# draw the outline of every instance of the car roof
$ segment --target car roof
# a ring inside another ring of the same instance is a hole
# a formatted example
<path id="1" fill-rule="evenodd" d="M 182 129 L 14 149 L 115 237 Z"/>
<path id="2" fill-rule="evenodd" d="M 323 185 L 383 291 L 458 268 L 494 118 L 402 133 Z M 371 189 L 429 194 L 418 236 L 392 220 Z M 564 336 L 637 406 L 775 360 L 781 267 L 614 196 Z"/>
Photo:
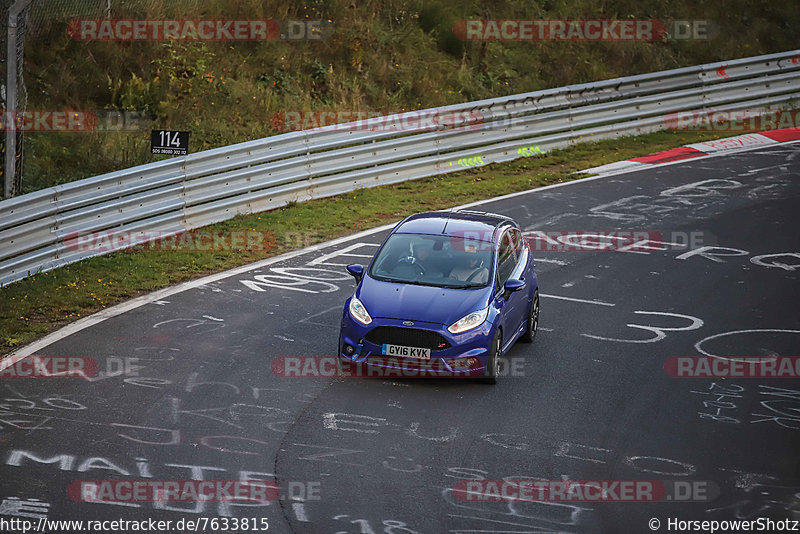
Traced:
<path id="1" fill-rule="evenodd" d="M 459 210 L 457 211 L 439 211 L 419 213 L 409 216 L 396 227 L 393 233 L 405 233 L 459 236 L 468 236 L 472 239 L 487 241 L 494 241 L 495 230 L 504 225 L 518 227 L 511 217 L 485 212 L 468 210 Z"/>

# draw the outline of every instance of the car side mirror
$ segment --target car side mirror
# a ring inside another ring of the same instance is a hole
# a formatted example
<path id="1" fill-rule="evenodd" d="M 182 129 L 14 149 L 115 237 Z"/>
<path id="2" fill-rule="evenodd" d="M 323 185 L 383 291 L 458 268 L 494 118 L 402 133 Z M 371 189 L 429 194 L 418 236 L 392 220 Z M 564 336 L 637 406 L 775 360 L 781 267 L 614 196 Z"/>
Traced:
<path id="1" fill-rule="evenodd" d="M 360 282 L 363 276 L 364 268 L 362 265 L 358 264 L 347 265 L 346 269 L 355 279 L 357 284 Z"/>
<path id="2" fill-rule="evenodd" d="M 512 293 L 523 289 L 526 285 L 524 281 L 517 279 L 510 279 L 505 282 L 504 287 L 504 298 L 508 299 Z"/>

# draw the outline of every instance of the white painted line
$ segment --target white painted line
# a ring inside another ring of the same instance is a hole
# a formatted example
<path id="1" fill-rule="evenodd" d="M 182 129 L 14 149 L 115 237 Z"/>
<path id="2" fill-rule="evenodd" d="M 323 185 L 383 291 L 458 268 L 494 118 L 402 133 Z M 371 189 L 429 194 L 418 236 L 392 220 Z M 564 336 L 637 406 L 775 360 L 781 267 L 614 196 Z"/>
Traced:
<path id="1" fill-rule="evenodd" d="M 335 310 L 339 310 L 343 307 L 341 305 L 337 305 L 313 314 L 297 321 L 301 323 L 306 323 L 321 326 L 333 326 L 326 324 L 322 323 L 312 322 L 311 319 L 318 317 L 322 315 L 327 314 Z"/>
<path id="2" fill-rule="evenodd" d="M 308 516 L 305 511 L 304 505 L 301 501 L 292 503 L 292 507 L 298 521 L 303 522 L 309 522 Z"/>
<path id="3" fill-rule="evenodd" d="M 267 266 L 308 253 L 391 229 L 395 226 L 396 222 L 323 243 L 263 260 L 156 291 L 124 302 L 103 310 L 53 332 L 34 342 L 13 352 L 4 359 L 0 360 L 0 372 L 26 357 L 52 344 L 84 329 L 137 308 L 198 287 Z M 459 206 L 452 209 L 463 209 L 525 195 L 592 181 L 637 170 L 629 169 L 550 185 L 530 190 L 512 193 Z M 766 148 L 759 146 L 715 153 L 690 159 L 692 162 L 702 159 L 736 154 Z M 776 146 L 800 143 L 799 139 L 769 146 Z M 659 167 L 688 162 L 685 160 L 657 165 Z M 585 301 L 589 303 L 600 304 L 593 301 Z M 614 305 L 605 303 L 601 305 Z"/>
<path id="4" fill-rule="evenodd" d="M 623 160 L 584 170 L 579 172 L 596 173 L 600 174 L 613 171 L 638 170 L 648 167 L 653 167 L 653 164 L 646 163 L 627 160 Z"/>
<path id="5" fill-rule="evenodd" d="M 48 346 L 75 333 L 104 321 L 145 305 L 185 291 L 264 267 L 309 253 L 392 229 L 398 222 L 394 222 L 383 226 L 367 230 L 348 236 L 263 260 L 156 291 L 119 304 L 77 321 L 11 353 L 8 357 L 0 361 L 0 372 L 21 359 L 35 353 Z M 595 180 L 602 178 L 602 176 L 585 178 L 546 186 L 540 188 L 508 194 L 455 207 L 453 209 L 463 209 L 523 195 Z"/>
<path id="6" fill-rule="evenodd" d="M 534 262 L 550 263 L 557 264 L 563 266 L 569 265 L 569 263 L 561 260 L 552 259 L 540 258 L 534 258 Z"/>
<path id="7" fill-rule="evenodd" d="M 84 329 L 145 305 L 159 301 L 171 296 L 230 277 L 235 276 L 271 265 L 311 252 L 393 228 L 396 223 L 360 232 L 352 236 L 346 236 L 335 240 L 294 251 L 246 265 L 166 288 L 141 296 L 100 311 L 88 317 L 81 319 L 13 352 L 7 357 L 0 361 L 0 372 L 25 357 L 36 353 L 45 347 Z"/>
<path id="8" fill-rule="evenodd" d="M 366 246 L 379 247 L 379 244 L 367 243 L 355 243 L 341 250 L 337 250 L 319 257 L 309 262 L 308 265 L 346 266 L 348 264 L 332 263 L 328 262 L 328 260 L 341 256 L 349 256 L 367 258 L 372 258 L 372 255 L 359 254 L 350 252 L 350 251 L 359 249 Z"/>
<path id="9" fill-rule="evenodd" d="M 604 302 L 596 300 L 588 300 L 569 297 L 547 294 L 541 293 L 541 297 L 551 298 L 561 300 L 590 304 L 614 307 L 616 304 Z"/>

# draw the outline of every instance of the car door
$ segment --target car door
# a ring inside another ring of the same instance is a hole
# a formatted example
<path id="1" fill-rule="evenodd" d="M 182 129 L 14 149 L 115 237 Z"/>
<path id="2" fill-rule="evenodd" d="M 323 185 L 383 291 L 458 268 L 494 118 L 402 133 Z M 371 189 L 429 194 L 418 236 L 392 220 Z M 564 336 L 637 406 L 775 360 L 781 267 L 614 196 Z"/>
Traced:
<path id="1" fill-rule="evenodd" d="M 509 227 L 501 236 L 498 242 L 497 276 L 495 286 L 495 304 L 500 312 L 504 336 L 504 345 L 508 345 L 515 337 L 518 332 L 524 316 L 527 311 L 527 292 L 523 290 L 512 293 L 506 298 L 504 291 L 504 283 L 511 278 L 519 278 L 524 272 L 524 265 L 519 264 L 522 257 L 519 239 L 515 239 L 514 230 Z"/>
<path id="2" fill-rule="evenodd" d="M 527 271 L 530 252 L 520 231 L 513 227 L 510 231 L 511 243 L 515 252 L 515 266 L 509 278 L 518 279 L 526 283 L 526 287 L 514 293 L 510 297 L 511 303 L 512 301 L 515 324 L 523 329 L 527 324 L 527 318 L 530 302 L 529 298 L 530 294 L 529 284 L 536 282 L 529 279 Z"/>
<path id="3" fill-rule="evenodd" d="M 519 256 L 518 264 L 519 274 L 512 275 L 526 283 L 526 288 L 521 291 L 526 294 L 526 298 L 532 299 L 534 289 L 539 286 L 534 266 L 534 261 L 531 249 L 521 231 L 515 228 L 513 232 Z"/>

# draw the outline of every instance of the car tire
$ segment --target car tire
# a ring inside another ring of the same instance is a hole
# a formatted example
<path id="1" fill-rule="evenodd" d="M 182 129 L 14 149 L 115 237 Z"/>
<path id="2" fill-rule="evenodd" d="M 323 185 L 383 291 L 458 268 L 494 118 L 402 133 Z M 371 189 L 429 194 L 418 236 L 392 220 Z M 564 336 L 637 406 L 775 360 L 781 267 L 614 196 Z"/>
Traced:
<path id="1" fill-rule="evenodd" d="M 520 341 L 527 343 L 531 343 L 534 340 L 538 330 L 539 316 L 539 294 L 537 289 L 534 294 L 526 321 L 526 328 L 520 337 Z"/>
<path id="2" fill-rule="evenodd" d="M 479 381 L 486 384 L 496 384 L 499 373 L 500 358 L 502 351 L 502 331 L 498 328 L 492 341 L 492 343 L 487 360 L 487 365 L 483 375 L 480 377 Z"/>

